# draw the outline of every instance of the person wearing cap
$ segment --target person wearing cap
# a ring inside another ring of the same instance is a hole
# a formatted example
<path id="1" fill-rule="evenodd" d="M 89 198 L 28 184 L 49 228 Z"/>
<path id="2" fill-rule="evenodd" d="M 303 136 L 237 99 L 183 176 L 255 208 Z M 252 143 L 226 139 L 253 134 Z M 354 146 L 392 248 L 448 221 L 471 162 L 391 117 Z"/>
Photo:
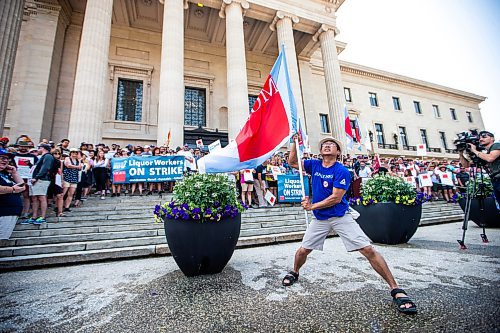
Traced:
<path id="1" fill-rule="evenodd" d="M 491 132 L 487 131 L 481 131 L 479 134 L 479 144 L 482 149 L 481 151 L 479 150 L 471 144 L 467 144 L 474 155 L 486 162 L 490 170 L 490 176 L 492 184 L 494 190 L 494 194 L 498 204 L 500 205 L 500 142 L 495 142 L 494 136 Z M 463 151 L 459 151 L 460 162 L 466 167 L 470 167 L 470 162 L 463 156 Z"/>
<path id="2" fill-rule="evenodd" d="M 19 175 L 16 168 L 9 164 L 13 158 L 13 154 L 4 149 L 0 149 L 0 240 L 4 240 L 9 239 L 15 227 L 18 217 L 21 213 L 23 208 L 23 203 L 21 197 L 21 193 L 25 190 L 25 185 L 21 175 Z"/>
<path id="3" fill-rule="evenodd" d="M 349 209 L 349 205 L 345 197 L 345 193 L 349 187 L 351 179 L 349 171 L 337 160 L 342 153 L 342 142 L 332 137 L 323 138 L 319 144 L 319 150 L 323 160 L 308 160 L 302 161 L 297 158 L 295 143 L 295 137 L 290 151 L 289 164 L 298 170 L 300 162 L 304 171 L 311 175 L 313 196 L 312 201 L 307 197 L 303 198 L 301 205 L 305 210 L 313 212 L 313 218 L 306 231 L 300 247 L 296 252 L 293 270 L 286 274 L 282 281 L 283 286 L 290 286 L 297 282 L 299 277 L 299 271 L 306 261 L 308 255 L 314 250 L 323 250 L 324 241 L 332 229 L 339 235 L 347 251 L 358 251 L 367 258 L 373 268 L 388 284 L 395 304 L 399 311 L 405 313 L 416 313 L 416 305 L 409 299 L 404 290 L 399 288 L 386 262 L 380 253 L 375 250 L 369 239 L 364 233 L 354 219 Z"/>
<path id="4" fill-rule="evenodd" d="M 141 156 L 152 156 L 151 150 L 151 146 L 149 145 L 145 145 L 143 149 L 143 153 L 142 151 Z"/>
<path id="5" fill-rule="evenodd" d="M 50 154 L 51 148 L 49 144 L 42 143 L 38 145 L 39 159 L 36 164 L 33 173 L 33 177 L 31 180 L 31 187 L 30 194 L 32 197 L 32 217 L 28 220 L 20 223 L 27 224 L 31 223 L 39 225 L 46 222 L 45 218 L 47 209 L 47 196 L 48 188 L 51 182 L 51 171 L 55 161 L 54 157 Z"/>
<path id="6" fill-rule="evenodd" d="M 29 152 L 29 147 L 28 143 L 24 141 L 20 141 L 18 144 L 18 148 L 16 153 L 14 153 L 14 161 L 17 168 L 18 174 L 20 174 L 26 184 L 32 177 L 33 166 L 37 163 L 38 157 L 34 154 Z M 21 214 L 21 218 L 28 218 L 31 204 L 31 200 L 29 194 L 29 187 L 25 185 L 25 189 L 22 193 L 23 201 L 23 210 Z"/>
<path id="7" fill-rule="evenodd" d="M 454 186 L 443 184 L 442 180 L 444 175 L 445 176 L 452 180 L 452 176 L 451 173 L 447 171 L 447 165 L 443 163 L 439 165 L 437 169 L 434 170 L 435 175 L 436 173 L 437 178 L 440 183 L 439 185 L 439 189 L 440 189 L 444 200 L 448 203 L 454 203 L 451 199 L 453 195 L 452 191 Z"/>
<path id="8" fill-rule="evenodd" d="M 3 138 L 0 138 L 0 148 L 1 148 L 5 149 L 8 145 L 9 141 L 9 138 L 5 137 L 1 137 Z"/>

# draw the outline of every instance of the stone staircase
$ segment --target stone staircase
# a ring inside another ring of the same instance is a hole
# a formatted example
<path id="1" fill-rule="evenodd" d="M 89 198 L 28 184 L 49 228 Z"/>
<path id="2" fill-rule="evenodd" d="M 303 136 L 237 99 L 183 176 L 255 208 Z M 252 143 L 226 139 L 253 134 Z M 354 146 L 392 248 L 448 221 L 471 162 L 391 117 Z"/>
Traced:
<path id="1" fill-rule="evenodd" d="M 169 196 L 161 199 L 154 195 L 146 197 L 124 197 L 101 200 L 97 198 L 89 198 L 80 208 L 75 208 L 64 217 L 48 216 L 47 223 L 40 226 L 30 225 L 17 225 L 10 240 L 0 242 L 0 270 L 5 270 L 38 266 L 53 265 L 104 260 L 169 254 L 162 223 L 154 223 L 152 212 L 155 204 L 170 200 Z M 241 231 L 237 247 L 254 246 L 300 240 L 306 228 L 305 223 L 304 212 L 299 205 L 288 204 L 264 209 L 250 209 L 243 213 Z M 460 221 L 464 217 L 459 205 L 440 202 L 424 203 L 421 225 Z"/>

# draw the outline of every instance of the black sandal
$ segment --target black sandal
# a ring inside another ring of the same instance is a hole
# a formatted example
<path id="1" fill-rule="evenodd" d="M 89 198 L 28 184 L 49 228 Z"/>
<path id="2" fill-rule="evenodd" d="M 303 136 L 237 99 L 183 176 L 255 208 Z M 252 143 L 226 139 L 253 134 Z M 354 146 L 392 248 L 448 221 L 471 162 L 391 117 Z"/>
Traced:
<path id="1" fill-rule="evenodd" d="M 297 282 L 299 277 L 299 273 L 298 273 L 291 271 L 287 274 L 286 274 L 282 281 L 283 286 L 290 286 Z M 286 281 L 287 279 L 287 283 Z"/>
<path id="2" fill-rule="evenodd" d="M 391 291 L 391 295 L 393 298 L 393 302 L 397 308 L 399 312 L 407 314 L 416 314 L 417 312 L 417 308 L 414 302 L 408 297 L 400 297 L 396 298 L 396 294 L 400 293 L 407 294 L 404 290 L 399 288 L 396 288 Z M 410 307 L 406 307 L 406 303 L 411 305 Z"/>

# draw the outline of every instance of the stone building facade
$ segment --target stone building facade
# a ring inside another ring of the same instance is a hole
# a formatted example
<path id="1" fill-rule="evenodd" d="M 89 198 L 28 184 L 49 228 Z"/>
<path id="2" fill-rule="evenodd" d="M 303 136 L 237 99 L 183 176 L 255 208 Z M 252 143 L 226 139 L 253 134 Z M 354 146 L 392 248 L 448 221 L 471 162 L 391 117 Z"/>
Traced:
<path id="1" fill-rule="evenodd" d="M 456 133 L 473 128 L 484 128 L 478 106 L 486 97 L 338 60 L 338 55 L 347 45 L 337 40 L 336 12 L 344 0 L 26 0 L 3 135 L 13 138 L 26 133 L 35 139 L 50 138 L 56 141 L 68 137 L 75 145 L 81 142 L 152 143 L 163 144 L 170 132 L 173 147 L 192 141 L 195 135 L 226 141 L 235 137 L 248 115 L 253 101 L 266 79 L 282 45 L 287 55 L 293 91 L 312 144 L 329 134 L 344 138 L 345 106 L 352 120 L 358 119 L 363 137 L 372 131 L 374 151 L 386 155 L 415 155 L 414 146 L 426 139 L 431 156 L 454 156 L 452 142 Z M 366 153 L 366 149 L 357 150 L 353 152 Z M 400 110 L 393 110 L 398 102 Z"/>

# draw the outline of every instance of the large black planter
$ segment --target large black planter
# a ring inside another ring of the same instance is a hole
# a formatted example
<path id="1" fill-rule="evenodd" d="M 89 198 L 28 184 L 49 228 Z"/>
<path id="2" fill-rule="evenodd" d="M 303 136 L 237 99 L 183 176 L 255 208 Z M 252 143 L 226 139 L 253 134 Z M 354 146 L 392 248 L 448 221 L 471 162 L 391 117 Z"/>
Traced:
<path id="1" fill-rule="evenodd" d="M 192 220 L 177 220 L 164 218 L 164 225 L 167 242 L 171 253 L 174 259 L 181 270 L 186 276 L 191 276 L 220 273 L 229 261 L 234 251 L 239 237 L 241 225 L 241 216 L 239 213 L 235 218 L 225 217 L 218 222 L 210 221 L 201 222 Z"/>
<path id="2" fill-rule="evenodd" d="M 483 215 L 484 221 L 481 221 L 481 214 L 479 200 L 477 199 L 472 199 L 471 203 L 471 207 L 469 215 L 469 220 L 471 220 L 479 226 L 483 227 L 482 222 L 485 227 L 500 228 L 500 212 L 496 209 L 495 198 L 489 197 L 484 199 L 484 208 Z M 465 207 L 466 199 L 464 198 L 459 200 L 459 205 L 465 213 Z"/>
<path id="3" fill-rule="evenodd" d="M 406 243 L 415 233 L 419 225 L 422 213 L 422 205 L 410 206 L 392 203 L 376 203 L 368 206 L 359 205 L 352 208 L 356 210 L 361 214 L 357 221 L 361 228 L 365 233 L 373 242 L 392 245 Z"/>

